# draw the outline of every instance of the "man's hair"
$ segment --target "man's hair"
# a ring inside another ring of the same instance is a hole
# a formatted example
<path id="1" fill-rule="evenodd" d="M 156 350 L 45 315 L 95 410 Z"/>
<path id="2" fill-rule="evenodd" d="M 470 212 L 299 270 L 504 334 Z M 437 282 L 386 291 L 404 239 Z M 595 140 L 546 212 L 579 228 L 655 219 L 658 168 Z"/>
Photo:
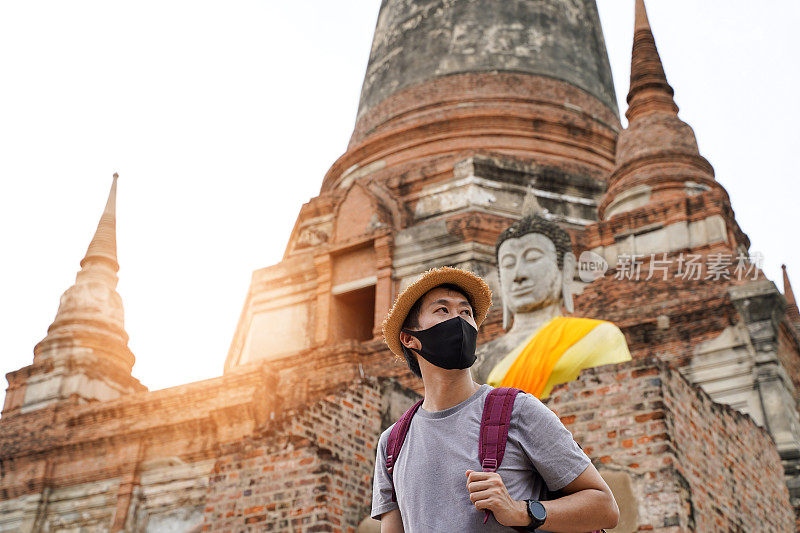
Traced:
<path id="1" fill-rule="evenodd" d="M 564 255 L 568 252 L 572 252 L 572 242 L 569 233 L 555 223 L 548 220 L 538 214 L 532 214 L 524 217 L 509 227 L 500 234 L 496 243 L 496 256 L 498 260 L 499 248 L 504 241 L 513 238 L 518 238 L 530 233 L 539 233 L 544 235 L 552 241 L 555 247 L 558 267 L 563 269 L 563 261 Z"/>
<path id="2" fill-rule="evenodd" d="M 461 294 L 467 301 L 472 309 L 474 310 L 473 304 L 469 296 L 464 289 L 454 284 L 449 283 L 445 283 L 432 288 L 417 299 L 410 309 L 402 325 L 402 329 L 412 329 L 419 328 L 419 316 L 423 299 L 430 292 L 435 289 L 442 288 Z M 410 350 L 404 346 L 402 346 L 405 359 L 411 372 L 419 378 L 423 377 L 415 354 Z"/>

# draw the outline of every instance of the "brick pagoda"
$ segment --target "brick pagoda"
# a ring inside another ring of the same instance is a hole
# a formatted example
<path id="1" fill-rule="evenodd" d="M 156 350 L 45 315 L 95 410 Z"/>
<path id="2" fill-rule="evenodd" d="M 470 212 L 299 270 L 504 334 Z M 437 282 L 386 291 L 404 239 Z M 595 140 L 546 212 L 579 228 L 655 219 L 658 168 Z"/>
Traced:
<path id="1" fill-rule="evenodd" d="M 65 292 L 45 338 L 35 346 L 32 364 L 6 375 L 9 383 L 0 423 L 0 531 L 377 531 L 378 523 L 369 518 L 375 450 L 379 434 L 419 397 L 423 384 L 383 345 L 379 327 L 397 292 L 430 266 L 457 265 L 483 275 L 495 290 L 495 305 L 481 330 L 480 343 L 503 334 L 493 245 L 500 232 L 520 217 L 527 194 L 572 235 L 576 255 L 602 263 L 606 274 L 591 282 L 576 276 L 575 315 L 614 321 L 625 334 L 634 360 L 583 371 L 578 380 L 557 387 L 547 400 L 612 487 L 623 512 L 617 531 L 795 531 L 800 507 L 800 319 L 785 267 L 782 294 L 748 255 L 749 240 L 736 221 L 727 192 L 698 147 L 691 127 L 680 119 L 642 1 L 637 0 L 626 129 L 622 129 L 598 12 L 593 0 L 384 0 L 379 14 L 354 130 L 347 149 L 323 177 L 320 193 L 301 208 L 281 263 L 255 271 L 220 377 L 151 392 L 135 378 L 117 285 L 115 222 L 116 180 L 74 285 Z"/>

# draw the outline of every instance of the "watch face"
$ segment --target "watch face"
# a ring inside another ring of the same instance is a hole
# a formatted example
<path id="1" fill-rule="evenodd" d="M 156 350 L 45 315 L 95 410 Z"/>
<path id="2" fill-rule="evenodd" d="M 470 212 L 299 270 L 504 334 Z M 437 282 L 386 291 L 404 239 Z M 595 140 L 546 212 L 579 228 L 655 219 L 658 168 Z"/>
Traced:
<path id="1" fill-rule="evenodd" d="M 546 510 L 544 506 L 538 501 L 533 500 L 528 503 L 529 512 L 535 520 L 542 521 L 546 520 Z"/>

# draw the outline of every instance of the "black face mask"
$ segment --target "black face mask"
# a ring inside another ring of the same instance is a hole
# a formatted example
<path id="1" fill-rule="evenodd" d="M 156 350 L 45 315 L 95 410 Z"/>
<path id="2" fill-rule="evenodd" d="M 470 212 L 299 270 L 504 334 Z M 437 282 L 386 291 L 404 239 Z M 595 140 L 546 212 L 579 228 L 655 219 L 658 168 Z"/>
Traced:
<path id="1" fill-rule="evenodd" d="M 421 344 L 421 349 L 415 350 L 429 362 L 438 367 L 446 369 L 463 369 L 472 366 L 476 359 L 475 353 L 476 349 L 477 331 L 474 327 L 461 317 L 454 317 L 423 330 L 416 331 L 405 329 L 400 330 L 417 338 Z M 403 346 L 404 350 L 409 349 Z"/>

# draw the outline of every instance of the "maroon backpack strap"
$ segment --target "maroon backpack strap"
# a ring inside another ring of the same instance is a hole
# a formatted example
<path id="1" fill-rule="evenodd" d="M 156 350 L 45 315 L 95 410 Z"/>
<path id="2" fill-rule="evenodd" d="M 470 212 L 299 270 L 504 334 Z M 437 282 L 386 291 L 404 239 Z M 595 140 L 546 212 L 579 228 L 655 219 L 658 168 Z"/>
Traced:
<path id="1" fill-rule="evenodd" d="M 424 400 L 420 400 L 410 408 L 409 408 L 395 424 L 390 432 L 387 442 L 386 457 L 386 465 L 392 486 L 392 501 L 397 502 L 394 485 L 393 476 L 393 468 L 403 444 L 409 428 L 411 420 L 423 401 Z"/>
<path id="2" fill-rule="evenodd" d="M 484 472 L 495 472 L 502 462 L 506 446 L 510 421 L 515 399 L 520 390 L 512 387 L 498 387 L 492 389 L 487 395 L 485 400 L 481 423 L 479 441 L 479 460 Z M 486 509 L 483 524 L 487 521 L 491 511 Z"/>
<path id="3" fill-rule="evenodd" d="M 519 389 L 508 387 L 498 387 L 491 390 L 486 398 L 482 418 L 479 442 L 479 458 L 483 471 L 495 472 L 501 464 L 505 450 L 512 411 L 515 399 L 519 392 L 524 392 Z M 482 523 L 486 523 L 491 511 L 487 509 Z M 529 531 L 522 527 L 512 527 L 517 531 Z M 590 533 L 605 533 L 605 530 L 595 530 Z"/>

